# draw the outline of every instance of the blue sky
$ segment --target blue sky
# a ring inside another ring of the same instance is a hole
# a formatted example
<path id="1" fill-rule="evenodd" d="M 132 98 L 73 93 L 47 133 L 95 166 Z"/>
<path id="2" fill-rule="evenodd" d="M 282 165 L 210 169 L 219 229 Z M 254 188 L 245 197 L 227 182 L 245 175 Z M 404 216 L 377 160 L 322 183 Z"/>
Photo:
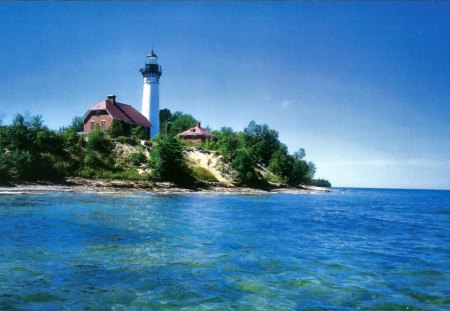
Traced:
<path id="1" fill-rule="evenodd" d="M 281 138 L 292 153 L 301 147 L 306 148 L 307 158 L 318 166 L 317 177 L 327 178 L 336 186 L 450 189 L 450 3 L 444 2 L 312 2 L 100 2 L 96 3 L 62 2 L 27 3 L 1 2 L 0 7 L 0 112 L 5 114 L 4 123 L 8 123 L 16 113 L 42 114 L 47 125 L 55 129 L 70 123 L 73 116 L 83 115 L 87 109 L 111 93 L 116 94 L 119 101 L 131 104 L 140 109 L 143 82 L 138 69 L 145 63 L 145 55 L 154 47 L 163 69 L 160 87 L 160 107 L 189 113 L 215 130 L 225 125 L 241 131 L 252 119 L 278 130 Z"/>

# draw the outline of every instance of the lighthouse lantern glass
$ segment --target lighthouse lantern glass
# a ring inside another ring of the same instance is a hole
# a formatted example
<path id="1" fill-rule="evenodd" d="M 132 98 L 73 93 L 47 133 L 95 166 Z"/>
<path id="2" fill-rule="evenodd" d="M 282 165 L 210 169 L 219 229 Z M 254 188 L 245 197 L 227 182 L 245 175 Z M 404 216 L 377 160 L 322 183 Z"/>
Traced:
<path id="1" fill-rule="evenodd" d="M 157 57 L 152 56 L 148 56 L 147 59 L 147 64 L 158 64 L 158 60 Z"/>

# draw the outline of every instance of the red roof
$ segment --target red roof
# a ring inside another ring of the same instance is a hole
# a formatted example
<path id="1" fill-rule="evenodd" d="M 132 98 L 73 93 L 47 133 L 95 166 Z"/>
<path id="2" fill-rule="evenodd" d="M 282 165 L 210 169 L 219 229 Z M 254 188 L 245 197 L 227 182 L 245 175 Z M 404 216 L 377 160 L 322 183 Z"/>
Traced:
<path id="1" fill-rule="evenodd" d="M 150 123 L 145 116 L 144 116 L 138 111 L 133 107 L 129 105 L 117 102 L 113 102 L 112 100 L 105 100 L 90 108 L 85 115 L 84 118 L 85 121 L 91 111 L 106 110 L 110 114 L 112 118 L 117 119 L 129 124 L 136 125 L 140 125 L 148 128 L 152 126 Z"/>
<path id="2" fill-rule="evenodd" d="M 189 129 L 183 132 L 178 134 L 178 136 L 196 136 L 211 137 L 215 138 L 216 136 L 210 132 L 206 130 L 201 127 L 200 123 L 197 123 L 195 127 Z"/>

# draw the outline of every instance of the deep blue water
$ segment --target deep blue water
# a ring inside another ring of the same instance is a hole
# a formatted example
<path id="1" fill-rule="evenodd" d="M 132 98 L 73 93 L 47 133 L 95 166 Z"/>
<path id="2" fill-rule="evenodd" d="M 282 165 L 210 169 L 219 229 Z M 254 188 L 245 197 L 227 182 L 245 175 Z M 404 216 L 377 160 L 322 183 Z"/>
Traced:
<path id="1" fill-rule="evenodd" d="M 210 194 L 158 195 L 145 193 L 124 195 L 81 194 L 0 195 L 0 310 L 144 310 L 148 309 L 199 310 L 356 310 L 441 310 L 450 309 L 450 191 L 342 189 L 335 193 L 320 194 L 222 195 Z"/>

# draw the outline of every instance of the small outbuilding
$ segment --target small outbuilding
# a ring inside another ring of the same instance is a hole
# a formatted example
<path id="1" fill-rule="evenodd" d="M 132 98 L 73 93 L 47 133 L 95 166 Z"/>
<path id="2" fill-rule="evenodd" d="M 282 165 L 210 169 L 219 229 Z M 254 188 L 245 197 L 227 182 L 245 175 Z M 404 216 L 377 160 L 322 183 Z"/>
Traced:
<path id="1" fill-rule="evenodd" d="M 210 132 L 202 128 L 200 123 L 197 123 L 195 127 L 189 129 L 177 135 L 178 136 L 183 139 L 188 141 L 195 142 L 203 142 L 209 139 L 216 141 L 218 140 L 217 136 L 216 136 Z"/>
<path id="2" fill-rule="evenodd" d="M 143 126 L 148 134 L 149 136 L 151 125 L 147 118 L 133 107 L 129 105 L 117 102 L 115 95 L 108 95 L 106 99 L 89 109 L 84 116 L 84 132 L 88 133 L 93 131 L 97 128 L 103 131 L 105 131 L 109 129 L 114 119 L 116 119 L 122 122 L 126 125 L 125 129 L 131 133 L 131 129 L 135 126 Z"/>

